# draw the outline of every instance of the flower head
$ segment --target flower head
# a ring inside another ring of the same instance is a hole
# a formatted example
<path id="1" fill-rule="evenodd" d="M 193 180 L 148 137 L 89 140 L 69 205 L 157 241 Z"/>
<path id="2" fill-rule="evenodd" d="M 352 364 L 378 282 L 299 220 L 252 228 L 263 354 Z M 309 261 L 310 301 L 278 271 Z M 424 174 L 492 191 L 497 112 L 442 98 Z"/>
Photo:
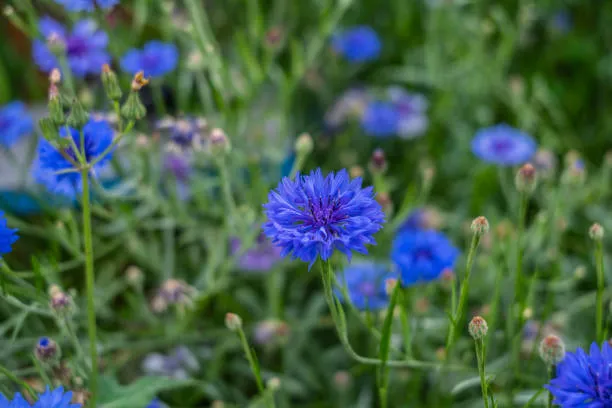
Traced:
<path id="1" fill-rule="evenodd" d="M 370 26 L 357 26 L 337 34 L 332 39 L 332 47 L 334 51 L 341 55 L 348 61 L 354 63 L 360 63 L 375 60 L 378 58 L 381 52 L 382 45 L 377 33 Z"/>
<path id="2" fill-rule="evenodd" d="M 6 219 L 4 217 L 4 213 L 0 210 L 0 260 L 2 257 L 2 255 L 12 252 L 12 244 L 16 242 L 18 238 L 16 234 L 17 230 L 15 229 L 8 228 Z"/>
<path id="3" fill-rule="evenodd" d="M 33 130 L 33 122 L 26 109 L 25 105 L 19 101 L 14 101 L 0 108 L 0 146 L 5 147 L 10 147 L 24 136 L 32 132 Z"/>
<path id="4" fill-rule="evenodd" d="M 270 241 L 264 234 L 260 234 L 257 238 L 255 244 L 244 252 L 240 257 L 237 263 L 240 270 L 251 272 L 268 272 L 277 263 L 282 259 L 281 254 L 281 249 L 278 247 L 273 245 Z M 241 251 L 242 244 L 240 238 L 233 238 L 230 242 L 230 249 L 233 254 L 237 253 Z"/>
<path id="5" fill-rule="evenodd" d="M 76 156 L 71 147 L 64 148 L 64 154 L 60 153 L 52 144 L 45 140 L 40 140 L 38 147 L 38 154 L 34 166 L 34 177 L 36 181 L 44 185 L 51 191 L 69 197 L 74 197 L 82 191 L 83 183 L 80 171 L 65 172 L 61 174 L 56 173 L 60 171 L 76 170 L 73 164 L 66 158 L 69 157 L 76 162 Z M 107 122 L 90 120 L 83 128 L 85 159 L 90 163 L 108 148 L 112 144 L 114 131 Z M 80 134 L 76 129 L 70 128 L 70 135 L 67 135 L 66 129 L 62 128 L 59 135 L 64 138 L 72 137 L 77 148 L 81 150 L 81 139 Z M 103 169 L 110 159 L 112 154 L 108 154 L 93 165 L 92 174 L 95 178 L 97 172 Z"/>
<path id="6" fill-rule="evenodd" d="M 166 43 L 159 41 L 150 41 L 141 49 L 132 49 L 123 56 L 120 63 L 123 70 L 132 74 L 135 74 L 140 71 L 144 71 L 145 76 L 150 77 L 160 77 L 174 70 L 177 64 L 179 53 L 177 47 L 171 43 Z"/>
<path id="7" fill-rule="evenodd" d="M 81 404 L 71 404 L 72 396 L 72 391 L 64 392 L 64 390 L 61 386 L 53 390 L 47 387 L 45 393 L 40 395 L 38 401 L 34 404 L 32 408 L 80 408 Z"/>
<path id="8" fill-rule="evenodd" d="M 308 175 L 297 175 L 294 181 L 287 177 L 280 182 L 276 190 L 271 191 L 268 197 L 270 202 L 264 205 L 268 219 L 263 228 L 266 235 L 271 238 L 273 243 L 283 249 L 281 255 L 291 254 L 293 259 L 298 258 L 312 265 L 319 256 L 324 260 L 329 259 L 336 248 L 350 259 L 352 252 L 367 253 L 366 244 L 374 244 L 373 234 L 380 230 L 384 221 L 384 214 L 381 207 L 375 200 L 372 187 L 362 188 L 362 181 L 359 177 L 351 181 L 346 170 L 342 170 L 336 173 L 330 173 L 325 178 L 319 168 Z"/>
<path id="9" fill-rule="evenodd" d="M 103 9 L 109 9 L 118 4 L 120 0 L 55 0 L 55 2 L 60 4 L 65 7 L 69 11 L 75 12 L 82 11 L 94 11 L 95 7 L 97 6 Z"/>
<path id="10" fill-rule="evenodd" d="M 479 130 L 472 141 L 472 150 L 474 154 L 484 161 L 504 166 L 512 166 L 522 164 L 528 161 L 535 154 L 537 147 L 536 143 L 532 137 L 521 131 L 504 124 L 494 126 Z"/>
<path id="11" fill-rule="evenodd" d="M 395 104 L 385 101 L 380 101 L 376 100 L 369 103 L 366 108 L 361 119 L 361 126 L 366 134 L 377 137 L 390 137 L 396 135 L 399 129 L 400 113 Z"/>
<path id="12" fill-rule="evenodd" d="M 409 286 L 421 282 L 428 282 L 439 278 L 444 270 L 448 268 L 452 268 L 459 254 L 459 250 L 455 248 L 445 235 L 439 232 L 431 230 L 404 230 L 398 234 L 393 243 L 391 256 L 392 260 L 398 268 L 401 275 L 401 281 L 403 286 Z"/>
<path id="13" fill-rule="evenodd" d="M 612 364 L 612 348 L 606 341 L 601 348 L 593 341 L 588 354 L 581 348 L 577 349 L 575 353 L 567 352 L 564 360 L 557 365 L 556 378 L 552 379 L 549 384 L 545 386 L 554 396 L 554 403 L 564 408 L 598 407 L 605 408 L 609 407 L 612 400 L 612 372 L 609 368 Z"/>
<path id="14" fill-rule="evenodd" d="M 88 74 L 99 74 L 101 67 L 110 62 L 110 56 L 106 50 L 108 43 L 108 35 L 99 29 L 93 20 L 82 20 L 76 23 L 71 32 L 67 31 L 65 27 L 55 20 L 49 17 L 42 17 L 39 22 L 39 29 L 47 41 L 35 40 L 33 44 L 33 58 L 41 70 L 45 72 L 50 72 L 55 68 L 59 67 L 59 62 L 47 43 L 51 40 L 55 42 L 61 42 L 65 47 L 66 56 L 71 70 L 76 76 L 83 77 Z"/>
<path id="15" fill-rule="evenodd" d="M 185 379 L 189 378 L 191 374 L 199 369 L 200 365 L 195 355 L 185 346 L 179 346 L 169 354 L 151 353 L 147 355 L 143 361 L 142 366 L 143 371 L 148 375 L 166 376 L 177 379 Z"/>
<path id="16" fill-rule="evenodd" d="M 422 94 L 410 93 L 400 87 L 394 86 L 388 89 L 387 92 L 390 102 L 394 104 L 399 116 L 397 127 L 397 133 L 401 138 L 410 139 L 423 135 L 428 128 L 429 122 L 426 112 L 428 107 L 428 101 Z"/>
<path id="17" fill-rule="evenodd" d="M 23 397 L 19 392 L 15 394 L 12 400 L 9 400 L 0 393 L 0 408 L 31 408 L 31 406 Z"/>
<path id="18" fill-rule="evenodd" d="M 341 285 L 345 285 L 351 302 L 358 310 L 378 310 L 386 308 L 389 301 L 389 296 L 386 289 L 387 280 L 396 278 L 396 275 L 390 270 L 388 266 L 383 264 L 370 262 L 359 262 L 361 263 L 351 264 L 338 275 L 338 280 Z M 341 291 L 336 290 L 336 296 L 343 300 Z"/>

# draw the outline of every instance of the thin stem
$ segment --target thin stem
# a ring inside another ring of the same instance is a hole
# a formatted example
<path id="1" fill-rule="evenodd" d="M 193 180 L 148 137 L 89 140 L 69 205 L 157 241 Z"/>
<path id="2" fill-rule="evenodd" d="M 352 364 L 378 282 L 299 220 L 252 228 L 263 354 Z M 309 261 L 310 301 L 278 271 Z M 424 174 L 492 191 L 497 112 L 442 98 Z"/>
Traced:
<path id="1" fill-rule="evenodd" d="M 412 339 L 410 321 L 408 314 L 409 311 L 411 311 L 411 303 L 409 293 L 409 289 L 405 289 L 402 294 L 402 307 L 400 307 L 400 320 L 402 329 L 402 333 L 404 342 L 404 352 L 407 359 L 411 358 L 412 352 L 411 353 L 412 348 Z"/>
<path id="2" fill-rule="evenodd" d="M 151 86 L 153 99 L 155 109 L 158 116 L 161 117 L 165 116 L 167 112 L 166 109 L 164 100 L 162 87 L 161 83 L 156 83 Z"/>
<path id="3" fill-rule="evenodd" d="M 457 336 L 457 327 L 460 326 L 463 319 L 465 304 L 466 306 L 469 289 L 469 282 L 476 251 L 480 241 L 480 235 L 476 233 L 472 237 L 471 243 L 466 262 L 466 272 L 462 282 L 460 291 L 459 302 L 456 313 L 453 316 L 453 320 L 451 323 L 446 346 L 447 358 L 450 358 L 452 347 Z"/>
<path id="4" fill-rule="evenodd" d="M 68 64 L 67 59 L 65 53 L 62 53 L 58 58 L 63 78 L 63 82 L 66 86 L 71 95 L 69 96 L 74 97 L 76 94 L 75 90 L 76 90 L 73 77 L 72 72 Z"/>
<path id="5" fill-rule="evenodd" d="M 89 165 L 92 167 L 100 161 L 112 151 L 118 144 L 126 133 L 127 133 L 132 129 L 134 125 L 134 121 L 130 121 L 123 132 L 114 138 L 113 142 L 99 155 L 93 159 L 91 161 Z"/>
<path id="6" fill-rule="evenodd" d="M 603 249 L 603 245 L 601 240 L 597 240 L 595 243 L 595 255 L 596 265 L 597 281 L 596 304 L 596 338 L 598 343 L 601 344 L 604 340 L 604 332 L 603 328 L 604 324 L 603 309 L 603 295 L 605 282 L 604 281 L 604 272 Z"/>
<path id="7" fill-rule="evenodd" d="M 548 368 L 548 375 L 549 383 L 554 377 L 555 369 L 555 365 L 550 365 Z M 553 397 L 552 392 L 549 391 L 548 394 L 547 404 L 547 408 L 552 408 L 553 406 Z"/>
<path id="8" fill-rule="evenodd" d="M 258 389 L 261 394 L 265 394 L 265 389 L 260 370 L 256 357 L 253 350 L 249 346 L 246 336 L 242 327 L 238 327 L 237 331 L 239 335 L 242 346 L 251 369 L 255 377 L 256 382 Z M 274 406 L 274 402 L 265 397 L 267 405 L 272 407 Z"/>
<path id="9" fill-rule="evenodd" d="M 480 377 L 482 393 L 484 402 L 484 407 L 489 408 L 489 404 L 485 371 L 485 347 L 482 338 L 475 340 L 475 348 L 477 359 L 478 369 Z"/>
<path id="10" fill-rule="evenodd" d="M 90 346 L 91 364 L 91 375 L 89 379 L 89 391 L 91 394 L 91 400 L 94 407 L 97 400 L 98 355 L 97 354 L 95 301 L 94 303 L 95 289 L 94 264 L 91 221 L 91 210 L 88 175 L 88 166 L 81 171 L 83 190 L 82 198 L 83 214 L 83 228 L 85 256 L 86 289 L 87 295 L 88 330 Z"/>
<path id="11" fill-rule="evenodd" d="M 393 291 L 387 310 L 384 322 L 383 324 L 382 335 L 379 347 L 379 355 L 381 362 L 378 373 L 379 383 L 379 395 L 381 408 L 387 408 L 387 401 L 389 377 L 389 369 L 387 366 L 390 348 L 390 343 L 394 311 L 401 293 L 401 285 L 397 282 Z M 331 273 L 331 268 L 328 261 L 328 269 Z"/>
<path id="12" fill-rule="evenodd" d="M 226 206 L 227 206 L 229 215 L 228 219 L 232 220 L 232 218 L 235 213 L 236 205 L 232 194 L 231 183 L 228 170 L 227 163 L 224 157 L 217 160 L 221 181 L 223 194 Z"/>

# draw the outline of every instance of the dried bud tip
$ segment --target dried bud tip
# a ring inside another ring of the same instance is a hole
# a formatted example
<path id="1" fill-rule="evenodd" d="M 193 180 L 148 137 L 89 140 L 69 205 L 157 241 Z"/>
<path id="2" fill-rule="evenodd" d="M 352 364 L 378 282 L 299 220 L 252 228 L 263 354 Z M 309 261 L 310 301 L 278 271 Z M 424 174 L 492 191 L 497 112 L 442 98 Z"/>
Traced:
<path id="1" fill-rule="evenodd" d="M 483 338 L 487 335 L 488 331 L 488 327 L 487 323 L 484 318 L 479 316 L 475 316 L 470 322 L 468 326 L 469 335 L 470 334 L 474 340 L 479 340 Z"/>
<path id="2" fill-rule="evenodd" d="M 112 71 L 109 64 L 103 64 L 102 67 L 102 72 L 104 73 L 108 73 L 112 72 Z"/>
<path id="3" fill-rule="evenodd" d="M 487 218 L 483 216 L 479 216 L 472 221 L 471 226 L 471 231 L 476 235 L 481 236 L 487 233 L 488 232 L 490 227 Z"/>
<path id="4" fill-rule="evenodd" d="M 141 71 L 137 73 L 136 73 L 134 77 L 131 85 L 131 89 L 134 91 L 138 91 L 143 87 L 149 83 L 149 79 L 148 79 L 144 77 L 144 73 L 145 72 Z"/>
<path id="5" fill-rule="evenodd" d="M 516 187 L 519 192 L 530 194 L 535 190 L 537 183 L 537 172 L 535 168 L 532 164 L 528 163 L 520 168 L 516 176 L 515 183 Z"/>
<path id="6" fill-rule="evenodd" d="M 56 85 L 60 83 L 61 79 L 61 73 L 59 69 L 58 68 L 54 68 L 51 72 L 49 76 L 49 80 L 52 85 Z"/>
<path id="7" fill-rule="evenodd" d="M 391 295 L 397 286 L 398 282 L 398 280 L 393 278 L 390 278 L 385 280 L 385 290 L 387 294 L 387 295 L 391 296 Z"/>
<path id="8" fill-rule="evenodd" d="M 594 223 L 589 229 L 589 234 L 590 238 L 596 241 L 599 241 L 603 239 L 604 235 L 604 228 L 598 223 Z"/>
<path id="9" fill-rule="evenodd" d="M 230 331 L 234 331 L 235 332 L 242 328 L 242 319 L 237 315 L 233 313 L 227 313 L 225 317 L 225 322 L 226 326 Z"/>
<path id="10" fill-rule="evenodd" d="M 373 151 L 370 160 L 369 167 L 371 172 L 375 174 L 381 174 L 386 172 L 388 165 L 385 153 L 383 149 L 378 148 Z"/>

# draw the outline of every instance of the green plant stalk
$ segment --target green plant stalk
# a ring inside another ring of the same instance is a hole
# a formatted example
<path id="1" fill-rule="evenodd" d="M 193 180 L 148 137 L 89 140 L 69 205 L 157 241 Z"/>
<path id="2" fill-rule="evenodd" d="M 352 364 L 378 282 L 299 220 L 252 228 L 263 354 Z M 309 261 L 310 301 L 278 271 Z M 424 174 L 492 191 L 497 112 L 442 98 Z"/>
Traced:
<path id="1" fill-rule="evenodd" d="M 223 196 L 227 207 L 229 215 L 228 219 L 232 219 L 236 209 L 236 205 L 232 193 L 230 179 L 228 172 L 227 163 L 226 159 L 224 157 L 217 160 L 217 164 L 219 169 L 222 187 Z"/>
<path id="2" fill-rule="evenodd" d="M 88 330 L 91 361 L 91 375 L 89 379 L 89 391 L 91 395 L 91 400 L 94 407 L 97 400 L 98 360 L 96 334 L 96 320 L 95 303 L 94 299 L 95 295 L 95 288 L 94 265 L 91 220 L 91 208 L 88 176 L 89 166 L 85 165 L 81 171 L 83 189 L 82 194 L 83 220 L 83 232 L 84 238 L 85 260 L 86 286 L 88 325 Z"/>
<path id="3" fill-rule="evenodd" d="M 485 371 L 485 344 L 482 338 L 475 340 L 475 348 L 479 373 L 480 377 L 482 393 L 484 402 L 484 407 L 489 408 L 488 394 L 487 389 L 487 385 Z"/>
<path id="4" fill-rule="evenodd" d="M 604 324 L 603 310 L 604 306 L 603 297 L 605 281 L 604 280 L 604 271 L 603 248 L 603 244 L 601 240 L 597 240 L 595 243 L 595 255 L 596 267 L 597 281 L 596 304 L 596 338 L 599 345 L 604 341 L 604 332 L 603 328 Z"/>
<path id="5" fill-rule="evenodd" d="M 459 302 L 456 312 L 453 316 L 453 320 L 451 323 L 446 345 L 447 359 L 450 357 L 453 345 L 457 336 L 457 326 L 462 322 L 464 311 L 467 301 L 469 290 L 469 282 L 475 256 L 480 240 L 480 235 L 475 233 L 472 237 L 471 243 L 466 262 L 466 272 L 462 282 L 460 291 Z"/>
<path id="6" fill-rule="evenodd" d="M 249 363 L 250 368 L 255 377 L 256 382 L 258 390 L 262 395 L 264 401 L 269 408 L 274 408 L 275 404 L 274 399 L 268 398 L 266 397 L 265 392 L 266 392 L 260 369 L 254 351 L 250 347 L 247 340 L 246 336 L 242 327 L 239 327 L 237 330 L 241 343 L 243 349 L 246 357 Z"/>
<path id="7" fill-rule="evenodd" d="M 402 329 L 402 335 L 404 343 L 404 352 L 407 359 L 411 358 L 412 354 L 412 336 L 411 331 L 410 320 L 408 314 L 409 311 L 412 311 L 410 297 L 408 291 L 410 289 L 405 289 L 402 293 L 402 307 L 400 307 L 400 321 Z"/>
<path id="8" fill-rule="evenodd" d="M 401 286 L 399 282 L 397 282 L 393 291 L 386 313 L 385 319 L 383 323 L 382 334 L 381 340 L 379 346 L 379 357 L 381 361 L 378 372 L 379 384 L 379 395 L 381 408 L 387 408 L 388 404 L 387 397 L 388 393 L 389 371 L 387 364 L 389 357 L 391 333 L 395 308 L 401 293 Z"/>
<path id="9" fill-rule="evenodd" d="M 159 83 L 155 82 L 151 87 L 154 106 L 157 113 L 160 117 L 165 116 L 167 112 L 164 100 L 162 86 L 161 82 Z"/>
<path id="10" fill-rule="evenodd" d="M 65 53 L 58 56 L 60 66 L 63 79 L 62 83 L 63 82 L 66 86 L 71 95 L 69 97 L 76 97 L 76 89 L 73 76 L 70 67 L 69 67 Z"/>
<path id="11" fill-rule="evenodd" d="M 554 377 L 555 369 L 555 365 L 550 365 L 548 368 L 548 375 L 549 383 Z M 547 404 L 547 408 L 553 408 L 553 397 L 552 392 L 549 391 L 548 394 Z"/>

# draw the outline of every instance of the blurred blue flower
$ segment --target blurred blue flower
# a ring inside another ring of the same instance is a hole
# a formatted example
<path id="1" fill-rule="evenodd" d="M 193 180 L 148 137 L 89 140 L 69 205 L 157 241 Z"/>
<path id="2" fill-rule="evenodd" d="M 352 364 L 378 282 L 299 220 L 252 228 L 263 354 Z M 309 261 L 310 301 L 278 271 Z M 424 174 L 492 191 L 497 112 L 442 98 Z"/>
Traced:
<path id="1" fill-rule="evenodd" d="M 147 408 L 162 408 L 167 407 L 158 399 L 156 398 L 150 402 L 146 407 Z"/>
<path id="2" fill-rule="evenodd" d="M 19 101 L 13 101 L 0 108 L 0 146 L 5 147 L 10 147 L 22 137 L 32 132 L 33 130 L 33 122 L 28 112 L 27 112 L 25 104 Z"/>
<path id="3" fill-rule="evenodd" d="M 172 151 L 168 151 L 164 157 L 164 169 L 169 172 L 179 181 L 184 182 L 188 181 L 192 168 L 191 163 L 189 157 L 185 154 L 181 152 Z"/>
<path id="4" fill-rule="evenodd" d="M 370 26 L 357 26 L 336 34 L 332 37 L 332 48 L 350 62 L 359 63 L 375 60 L 380 56 L 382 45 L 378 35 Z"/>
<path id="5" fill-rule="evenodd" d="M 0 393 L 0 408 L 31 408 L 31 406 L 23 397 L 19 392 L 15 394 L 12 400 L 9 400 Z"/>
<path id="6" fill-rule="evenodd" d="M 106 33 L 98 29 L 97 24 L 92 20 L 82 20 L 76 23 L 72 32 L 68 33 L 65 27 L 52 18 L 45 16 L 39 20 L 39 29 L 46 41 L 35 40 L 33 44 L 33 57 L 36 63 L 42 71 L 47 72 L 60 67 L 58 60 L 49 48 L 47 41 L 51 40 L 62 43 L 65 47 L 68 63 L 71 70 L 77 77 L 83 77 L 88 74 L 99 74 L 103 65 L 110 62 L 111 58 L 106 49 L 108 44 L 108 37 Z"/>
<path id="7" fill-rule="evenodd" d="M 141 49 L 131 49 L 123 56 L 120 62 L 122 69 L 129 73 L 134 74 L 140 71 L 144 71 L 145 76 L 150 77 L 160 77 L 174 70 L 177 64 L 179 55 L 178 48 L 173 44 L 154 40 L 149 42 Z"/>
<path id="8" fill-rule="evenodd" d="M 397 123 L 397 133 L 401 138 L 410 139 L 423 135 L 427 129 L 429 124 L 428 118 L 426 113 L 428 106 L 427 100 L 423 95 L 414 93 L 409 93 L 402 88 L 394 86 L 387 90 L 390 102 L 394 104 L 399 116 Z"/>
<path id="9" fill-rule="evenodd" d="M 39 395 L 39 399 L 31 408 L 80 408 L 82 404 L 71 404 L 72 395 L 71 391 L 64 392 L 64 390 L 61 386 L 51 391 L 47 385 L 46 391 L 42 394 Z"/>
<path id="10" fill-rule="evenodd" d="M 367 253 L 366 244 L 374 244 L 373 234 L 380 230 L 384 221 L 384 214 L 381 207 L 375 200 L 372 187 L 362 188 L 362 178 L 350 180 L 348 172 L 344 169 L 336 173 L 331 172 L 325 178 L 319 168 L 308 175 L 297 175 L 294 180 L 284 177 L 277 188 L 269 193 L 268 202 L 264 207 L 268 220 L 262 228 L 274 244 L 282 248 L 282 257 L 291 254 L 293 259 L 298 258 L 312 265 L 319 256 L 324 260 L 329 260 L 334 250 L 339 250 L 350 259 L 353 251 Z"/>
<path id="11" fill-rule="evenodd" d="M 4 215 L 4 212 L 0 211 L 0 260 L 2 257 L 2 255 L 12 252 L 12 244 L 16 242 L 18 238 L 17 233 L 16 235 L 17 229 L 8 228 L 7 222 Z"/>
<path id="12" fill-rule="evenodd" d="M 102 9 L 106 9 L 110 8 L 119 3 L 120 0 L 55 0 L 55 2 L 60 4 L 64 6 L 67 10 L 74 12 L 83 11 L 94 11 L 96 5 Z"/>
<path id="13" fill-rule="evenodd" d="M 183 150 L 190 150 L 193 148 L 202 148 L 203 140 L 202 132 L 207 129 L 207 123 L 204 118 L 187 117 L 176 120 L 172 118 L 167 118 L 156 121 L 156 129 L 166 134 L 171 143 Z"/>
<path id="14" fill-rule="evenodd" d="M 385 286 L 385 281 L 390 278 L 397 278 L 397 275 L 391 272 L 390 268 L 386 265 L 381 263 L 367 262 L 360 262 L 350 265 L 338 274 L 337 278 L 340 285 L 345 285 L 351 301 L 354 306 L 360 310 L 378 310 L 386 308 L 389 300 Z M 345 301 L 340 290 L 336 288 L 335 293 L 338 298 Z"/>
<path id="15" fill-rule="evenodd" d="M 237 264 L 238 268 L 244 271 L 253 272 L 267 272 L 271 270 L 273 266 L 281 260 L 281 249 L 278 247 L 273 245 L 270 241 L 264 234 L 260 234 L 257 238 L 255 244 L 246 250 L 239 258 Z M 241 249 L 242 243 L 239 238 L 232 238 L 230 242 L 230 249 L 232 254 L 238 253 Z"/>
<path id="16" fill-rule="evenodd" d="M 403 286 L 409 286 L 421 282 L 426 282 L 438 279 L 444 270 L 448 268 L 452 268 L 459 254 L 459 250 L 451 243 L 445 235 L 439 232 L 431 230 L 406 230 L 399 232 L 392 244 L 391 258 L 397 267 L 401 275 L 401 281 Z"/>
<path id="17" fill-rule="evenodd" d="M 177 379 L 188 379 L 192 373 L 198 370 L 200 366 L 196 357 L 186 346 L 180 346 L 173 350 L 170 354 L 166 355 L 158 353 L 151 353 L 146 356 L 142 363 L 142 368 L 145 373 L 149 375 L 165 376 Z"/>
<path id="18" fill-rule="evenodd" d="M 600 350 L 596 342 L 592 343 L 588 354 L 581 348 L 577 349 L 575 353 L 570 352 L 566 353 L 565 358 L 556 368 L 556 378 L 552 379 L 546 387 L 554 397 L 553 403 L 565 408 L 580 408 L 584 407 L 595 408 L 607 408 L 612 406 L 612 361 L 612 348 L 606 340 Z"/>
<path id="19" fill-rule="evenodd" d="M 530 160 L 536 152 L 537 145 L 533 138 L 525 133 L 506 124 L 500 124 L 494 126 L 482 129 L 478 131 L 472 141 L 472 150 L 475 155 L 484 161 L 504 166 L 520 165 Z"/>
<path id="20" fill-rule="evenodd" d="M 69 161 L 51 144 L 42 138 L 38 146 L 38 154 L 33 167 L 33 176 L 36 181 L 46 186 L 49 191 L 68 197 L 73 198 L 82 191 L 83 181 L 79 171 L 57 174 L 58 171 L 65 171 L 74 169 L 73 164 Z M 83 129 L 84 141 L 84 149 L 86 160 L 90 162 L 97 157 L 111 145 L 113 140 L 113 130 L 107 122 L 90 120 Z M 65 127 L 60 130 L 60 136 L 65 138 L 71 137 L 79 150 L 81 149 L 80 133 L 75 129 L 70 128 L 70 135 L 68 135 Z M 112 151 L 93 166 L 91 172 L 94 177 L 111 160 Z M 69 147 L 63 151 L 75 161 L 77 161 L 73 149 Z"/>
<path id="21" fill-rule="evenodd" d="M 361 119 L 361 125 L 364 132 L 370 136 L 381 137 L 390 137 L 396 135 L 399 129 L 400 113 L 395 104 L 384 101 L 372 101 L 367 106 Z"/>
<path id="22" fill-rule="evenodd" d="M 361 118 L 371 98 L 369 94 L 365 89 L 355 88 L 346 91 L 340 96 L 328 110 L 325 115 L 325 124 L 332 129 L 332 130 L 341 126 L 348 120 L 354 118 Z"/>

